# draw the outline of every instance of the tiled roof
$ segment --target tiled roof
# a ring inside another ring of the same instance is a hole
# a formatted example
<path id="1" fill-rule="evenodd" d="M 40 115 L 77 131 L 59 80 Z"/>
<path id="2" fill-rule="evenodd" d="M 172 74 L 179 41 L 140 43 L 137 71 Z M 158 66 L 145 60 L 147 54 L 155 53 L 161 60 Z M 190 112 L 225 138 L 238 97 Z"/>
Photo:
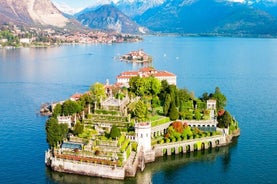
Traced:
<path id="1" fill-rule="evenodd" d="M 177 76 L 175 74 L 165 71 L 159 71 L 153 75 L 156 77 L 172 77 Z"/>
<path id="2" fill-rule="evenodd" d="M 138 71 L 142 72 L 146 72 L 157 71 L 152 67 L 145 67 L 143 68 L 142 68 Z"/>
<path id="3" fill-rule="evenodd" d="M 77 94 L 74 94 L 69 98 L 74 99 L 80 99 L 80 97 L 84 94 L 75 93 Z"/>
<path id="4" fill-rule="evenodd" d="M 145 67 L 147 68 L 143 68 L 138 71 L 130 71 L 122 72 L 121 74 L 117 76 L 117 79 L 128 79 L 135 76 L 139 76 L 140 75 L 142 77 L 148 77 L 152 75 L 155 77 L 175 77 L 176 75 L 172 73 L 165 71 L 158 71 L 151 67 Z"/>

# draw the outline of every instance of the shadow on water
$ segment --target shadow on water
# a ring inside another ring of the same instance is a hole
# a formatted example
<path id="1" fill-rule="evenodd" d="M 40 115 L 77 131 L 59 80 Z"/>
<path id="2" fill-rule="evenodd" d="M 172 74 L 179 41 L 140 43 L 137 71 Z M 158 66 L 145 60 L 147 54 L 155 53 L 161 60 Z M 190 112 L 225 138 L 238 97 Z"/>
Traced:
<path id="1" fill-rule="evenodd" d="M 147 164 L 146 169 L 142 172 L 138 171 L 135 178 L 127 178 L 123 181 L 119 180 L 114 180 L 95 177 L 84 176 L 72 174 L 61 173 L 53 171 L 46 167 L 46 174 L 49 180 L 54 183 L 64 184 L 89 183 L 109 184 L 113 183 L 114 184 L 124 184 L 122 183 L 132 184 L 134 183 L 139 184 L 143 183 L 144 184 L 152 183 L 152 178 L 154 174 L 159 172 L 170 173 L 174 173 L 178 169 L 184 167 L 188 167 L 190 164 L 198 162 L 215 162 L 217 158 L 222 159 L 222 165 L 224 172 L 227 172 L 230 165 L 231 159 L 231 150 L 236 148 L 238 140 L 235 137 L 233 141 L 230 145 L 224 147 L 220 147 L 199 151 L 182 154 L 173 155 L 169 156 L 165 156 L 157 158 L 155 162 Z"/>

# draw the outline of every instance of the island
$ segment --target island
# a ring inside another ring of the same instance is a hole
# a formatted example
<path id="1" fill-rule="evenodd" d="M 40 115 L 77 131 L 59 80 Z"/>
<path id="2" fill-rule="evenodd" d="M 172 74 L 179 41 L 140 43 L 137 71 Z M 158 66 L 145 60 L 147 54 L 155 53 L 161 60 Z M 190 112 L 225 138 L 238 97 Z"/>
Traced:
<path id="1" fill-rule="evenodd" d="M 194 93 L 186 89 L 176 87 L 176 75 L 167 71 L 159 71 L 152 67 L 148 67 L 135 71 L 129 71 L 123 72 L 117 76 L 117 82 L 111 85 L 107 79 L 106 84 L 98 83 L 93 84 L 88 91 L 82 94 L 73 94 L 69 99 L 54 103 L 49 105 L 51 115 L 46 123 L 47 141 L 50 147 L 45 153 L 45 164 L 54 171 L 123 180 L 127 177 L 134 177 L 139 168 L 143 173 L 146 163 L 154 162 L 155 158 L 167 155 L 188 153 L 227 145 L 231 143 L 233 138 L 241 135 L 237 120 L 225 109 L 227 99 L 218 86 L 213 93 L 204 92 L 200 98 L 194 97 Z"/>
<path id="2" fill-rule="evenodd" d="M 123 61 L 135 63 L 151 63 L 152 61 L 152 57 L 144 52 L 143 49 L 139 49 L 141 50 L 133 51 L 132 51 L 127 54 L 122 55 L 120 58 L 121 61 Z"/>

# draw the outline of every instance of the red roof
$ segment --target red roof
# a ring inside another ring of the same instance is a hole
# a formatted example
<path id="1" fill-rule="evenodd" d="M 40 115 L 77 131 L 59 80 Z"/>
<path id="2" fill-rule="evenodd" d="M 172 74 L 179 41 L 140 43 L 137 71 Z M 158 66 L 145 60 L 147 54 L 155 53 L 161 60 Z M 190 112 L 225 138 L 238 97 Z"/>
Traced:
<path id="1" fill-rule="evenodd" d="M 177 76 L 175 74 L 165 71 L 159 71 L 153 75 L 156 77 L 172 77 Z"/>
<path id="2" fill-rule="evenodd" d="M 142 72 L 146 72 L 157 71 L 152 67 L 144 67 L 146 68 L 142 68 L 138 71 Z"/>
<path id="3" fill-rule="evenodd" d="M 82 94 L 77 93 L 73 95 L 69 98 L 72 99 L 76 100 L 80 99 L 83 94 Z"/>
<path id="4" fill-rule="evenodd" d="M 152 75 L 155 77 L 175 77 L 176 75 L 172 73 L 165 71 L 158 71 L 156 70 L 152 67 L 144 67 L 146 68 L 142 68 L 138 71 L 130 71 L 122 72 L 121 74 L 117 76 L 117 79 L 128 79 L 135 76 L 139 76 L 140 75 L 142 77 L 148 77 Z"/>

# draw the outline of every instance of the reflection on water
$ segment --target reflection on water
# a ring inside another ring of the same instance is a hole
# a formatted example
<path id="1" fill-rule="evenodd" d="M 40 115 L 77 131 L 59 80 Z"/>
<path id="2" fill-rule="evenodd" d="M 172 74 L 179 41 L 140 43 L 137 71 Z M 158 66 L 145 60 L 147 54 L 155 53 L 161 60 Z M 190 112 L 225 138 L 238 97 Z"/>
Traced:
<path id="1" fill-rule="evenodd" d="M 234 139 L 233 143 L 228 146 L 211 149 L 184 154 L 181 154 L 161 157 L 157 158 L 155 162 L 148 164 L 143 172 L 138 171 L 135 178 L 128 178 L 123 181 L 117 180 L 106 179 L 94 177 L 85 176 L 55 172 L 46 167 L 46 174 L 50 180 L 56 183 L 65 183 L 69 184 L 84 183 L 90 183 L 111 184 L 121 184 L 125 183 L 130 184 L 143 184 L 156 183 L 152 181 L 153 176 L 158 173 L 163 173 L 166 175 L 176 172 L 176 170 L 181 169 L 185 167 L 190 167 L 190 165 L 199 162 L 214 162 L 218 157 L 222 162 L 222 167 L 224 172 L 227 172 L 230 164 L 231 158 L 231 150 L 236 148 L 237 143 L 237 139 Z"/>

